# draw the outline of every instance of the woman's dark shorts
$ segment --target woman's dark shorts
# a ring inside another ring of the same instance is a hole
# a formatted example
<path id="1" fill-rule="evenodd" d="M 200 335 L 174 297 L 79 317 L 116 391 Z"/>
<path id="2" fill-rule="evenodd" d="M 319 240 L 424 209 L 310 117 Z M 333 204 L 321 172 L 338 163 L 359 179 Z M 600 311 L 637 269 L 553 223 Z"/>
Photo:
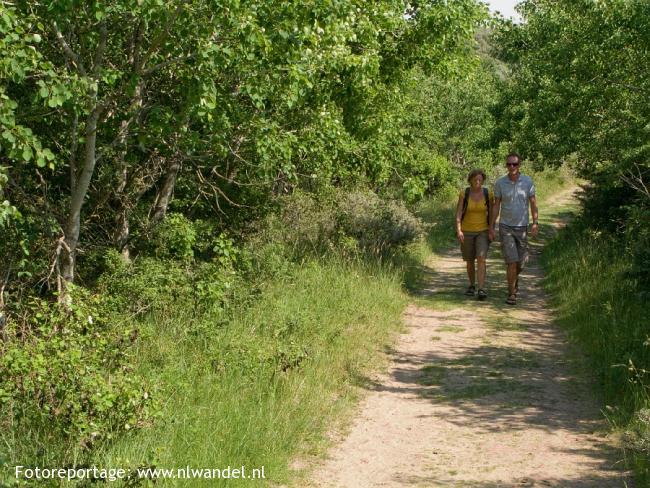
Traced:
<path id="1" fill-rule="evenodd" d="M 464 241 L 461 245 L 462 256 L 464 261 L 474 261 L 478 256 L 486 258 L 490 243 L 487 230 L 480 232 L 463 232 L 464 236 Z"/>

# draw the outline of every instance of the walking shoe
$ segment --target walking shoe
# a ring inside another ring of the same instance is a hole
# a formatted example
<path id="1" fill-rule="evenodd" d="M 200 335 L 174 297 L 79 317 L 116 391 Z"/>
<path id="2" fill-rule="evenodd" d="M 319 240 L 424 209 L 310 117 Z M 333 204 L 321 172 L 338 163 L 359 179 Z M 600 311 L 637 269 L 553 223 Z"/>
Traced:
<path id="1" fill-rule="evenodd" d="M 512 294 L 508 296 L 508 297 L 505 301 L 506 304 L 512 305 L 516 305 L 516 296 L 513 294 Z"/>
<path id="2" fill-rule="evenodd" d="M 467 296 L 474 296 L 475 292 L 475 287 L 474 285 L 470 285 L 464 293 Z"/>
<path id="3" fill-rule="evenodd" d="M 487 294 L 485 290 L 481 289 L 479 289 L 478 292 L 478 300 L 482 301 L 486 299 L 487 298 Z"/>

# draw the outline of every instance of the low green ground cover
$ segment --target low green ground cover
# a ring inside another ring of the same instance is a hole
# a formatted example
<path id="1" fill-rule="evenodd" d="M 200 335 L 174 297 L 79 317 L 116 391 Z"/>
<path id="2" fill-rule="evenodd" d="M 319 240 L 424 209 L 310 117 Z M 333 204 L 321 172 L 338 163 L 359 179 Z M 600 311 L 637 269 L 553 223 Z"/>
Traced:
<path id="1" fill-rule="evenodd" d="M 604 400 L 604 412 L 614 428 L 621 432 L 628 459 L 635 468 L 643 487 L 650 483 L 650 409 L 649 382 L 650 360 L 650 325 L 647 304 L 650 293 L 642 287 L 636 275 L 634 261 L 631 257 L 623 235 L 617 235 L 592 229 L 587 221 L 579 218 L 561 232 L 544 250 L 543 261 L 546 271 L 546 286 L 552 297 L 559 322 L 587 355 L 593 371 L 598 379 Z"/>

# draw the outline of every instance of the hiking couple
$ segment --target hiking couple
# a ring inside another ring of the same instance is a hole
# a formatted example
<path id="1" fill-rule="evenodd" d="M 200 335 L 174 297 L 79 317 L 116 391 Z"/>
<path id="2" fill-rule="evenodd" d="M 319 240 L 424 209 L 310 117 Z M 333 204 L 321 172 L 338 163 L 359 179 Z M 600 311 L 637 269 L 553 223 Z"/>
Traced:
<path id="1" fill-rule="evenodd" d="M 498 230 L 502 253 L 507 266 L 508 296 L 505 303 L 515 306 L 518 290 L 518 277 L 528 257 L 528 245 L 527 238 L 529 221 L 528 212 L 530 207 L 533 223 L 530 232 L 534 238 L 538 232 L 538 212 L 535 194 L 535 187 L 531 178 L 520 173 L 521 157 L 515 153 L 509 153 L 506 158 L 507 174 L 495 181 L 493 193 L 483 186 L 486 178 L 484 171 L 477 168 L 468 174 L 469 187 L 460 193 L 456 213 L 456 233 L 461 246 L 462 255 L 467 267 L 467 272 L 470 284 L 465 293 L 468 297 L 477 294 L 478 300 L 484 300 L 488 297 L 485 287 L 487 254 L 490 243 L 495 239 L 495 224 L 500 214 Z M 478 292 L 475 290 L 478 279 Z"/>

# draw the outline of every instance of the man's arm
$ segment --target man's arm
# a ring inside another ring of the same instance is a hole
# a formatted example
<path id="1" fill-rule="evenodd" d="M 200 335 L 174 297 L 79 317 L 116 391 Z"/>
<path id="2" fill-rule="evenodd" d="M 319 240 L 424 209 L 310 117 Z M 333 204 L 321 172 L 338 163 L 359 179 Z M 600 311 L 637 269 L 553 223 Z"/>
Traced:
<path id="1" fill-rule="evenodd" d="M 489 232 L 489 236 L 490 240 L 495 240 L 495 223 L 499 215 L 500 211 L 501 198 L 495 197 L 490 214 Z"/>
<path id="2" fill-rule="evenodd" d="M 533 222 L 531 229 L 531 235 L 535 238 L 537 234 L 539 229 L 538 220 L 538 209 L 536 199 L 534 195 L 529 198 L 531 214 Z"/>

